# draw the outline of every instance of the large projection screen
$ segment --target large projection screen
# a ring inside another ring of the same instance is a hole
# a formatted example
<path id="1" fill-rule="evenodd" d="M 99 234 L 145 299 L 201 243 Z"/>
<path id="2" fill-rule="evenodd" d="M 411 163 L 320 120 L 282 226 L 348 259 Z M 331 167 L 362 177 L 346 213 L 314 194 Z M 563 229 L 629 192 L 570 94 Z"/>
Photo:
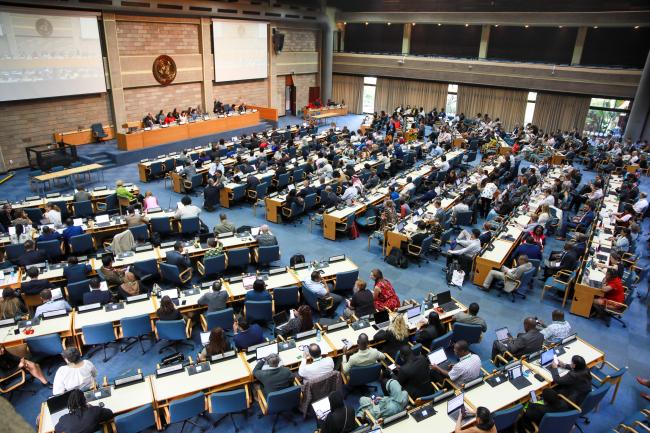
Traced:
<path id="1" fill-rule="evenodd" d="M 213 36 L 214 58 L 215 82 L 223 82 L 266 78 L 268 74 L 268 66 L 267 23 L 259 22 L 228 20 L 213 20 Z"/>
<path id="2" fill-rule="evenodd" d="M 92 15 L 53 15 L 30 13 L 0 12 L 0 101 L 20 100 L 106 92 L 106 87 L 97 17 Z"/>

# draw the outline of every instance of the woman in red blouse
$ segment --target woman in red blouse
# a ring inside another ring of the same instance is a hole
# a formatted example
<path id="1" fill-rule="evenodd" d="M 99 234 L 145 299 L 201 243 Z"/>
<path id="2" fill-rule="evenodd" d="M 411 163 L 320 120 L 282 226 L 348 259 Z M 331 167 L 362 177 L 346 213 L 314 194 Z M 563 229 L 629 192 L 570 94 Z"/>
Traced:
<path id="1" fill-rule="evenodd" d="M 541 225 L 536 225 L 533 230 L 529 233 L 532 237 L 534 241 L 542 247 L 543 250 L 545 243 L 544 227 Z"/>
<path id="2" fill-rule="evenodd" d="M 384 279 L 382 272 L 378 269 L 372 269 L 370 278 L 375 281 L 373 293 L 375 310 L 379 311 L 385 308 L 392 310 L 396 310 L 400 305 L 400 301 L 390 281 Z"/>
<path id="3" fill-rule="evenodd" d="M 165 124 L 168 124 L 176 122 L 176 120 L 173 116 L 171 112 L 168 112 L 168 113 L 165 119 Z"/>
<path id="4" fill-rule="evenodd" d="M 605 276 L 602 289 L 604 293 L 603 297 L 594 298 L 594 304 L 597 310 L 605 307 L 607 301 L 612 301 L 621 304 L 625 302 L 625 290 L 621 278 L 616 271 L 612 269 L 608 269 Z"/>

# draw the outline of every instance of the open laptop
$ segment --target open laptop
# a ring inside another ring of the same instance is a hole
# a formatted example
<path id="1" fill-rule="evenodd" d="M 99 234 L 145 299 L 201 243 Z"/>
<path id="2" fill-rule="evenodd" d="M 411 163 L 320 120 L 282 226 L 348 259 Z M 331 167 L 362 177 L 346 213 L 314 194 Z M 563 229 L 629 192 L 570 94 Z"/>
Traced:
<path id="1" fill-rule="evenodd" d="M 286 310 L 284 310 L 279 313 L 273 315 L 273 321 L 276 328 L 280 328 L 286 324 L 289 320 L 289 316 Z"/>
<path id="2" fill-rule="evenodd" d="M 256 359 L 259 360 L 266 358 L 268 355 L 273 354 L 277 354 L 278 352 L 278 344 L 279 343 L 275 342 L 270 344 L 259 347 L 256 350 Z"/>
<path id="3" fill-rule="evenodd" d="M 396 225 L 396 230 L 397 232 L 401 232 L 404 228 L 405 226 L 405 222 L 401 222 Z"/>
<path id="4" fill-rule="evenodd" d="M 458 308 L 456 302 L 452 300 L 451 293 L 448 289 L 447 291 L 441 292 L 437 294 L 437 301 L 440 308 L 445 312 L 453 311 Z"/>
<path id="5" fill-rule="evenodd" d="M 406 313 L 407 317 L 407 322 L 408 322 L 410 326 L 415 326 L 423 319 L 422 312 L 423 311 L 421 306 L 414 306 L 416 307 L 409 308 Z"/>
<path id="6" fill-rule="evenodd" d="M 312 402 L 312 407 L 316 415 L 319 420 L 324 420 L 330 412 L 331 408 L 330 407 L 329 397 L 327 396 L 313 403 Z"/>
<path id="7" fill-rule="evenodd" d="M 460 393 L 460 394 L 452 398 L 447 401 L 447 412 L 449 417 L 456 423 L 457 418 L 460 411 L 462 414 L 462 421 L 471 418 L 471 415 L 467 415 L 467 410 L 464 401 L 464 393 Z"/>
<path id="8" fill-rule="evenodd" d="M 545 368 L 546 368 L 551 365 L 553 361 L 555 356 L 555 352 L 554 349 L 549 349 L 541 353 L 540 360 L 540 365 Z"/>
<path id="9" fill-rule="evenodd" d="M 101 214 L 96 216 L 95 221 L 95 225 L 99 227 L 108 226 L 110 223 L 110 216 L 107 214 Z"/>
<path id="10" fill-rule="evenodd" d="M 68 413 L 69 413 L 68 406 L 68 398 L 72 391 L 71 390 L 59 395 L 53 396 L 47 399 L 46 403 L 50 414 L 51 421 L 53 426 L 56 426 L 61 417 Z"/>
<path id="11" fill-rule="evenodd" d="M 501 328 L 500 328 L 495 331 L 497 340 L 501 342 L 508 340 L 509 338 L 510 333 L 507 327 L 503 327 Z"/>
<path id="12" fill-rule="evenodd" d="M 431 364 L 432 365 L 436 365 L 443 369 L 448 370 L 450 365 L 444 348 L 440 348 L 430 353 L 427 356 Z"/>
<path id="13" fill-rule="evenodd" d="M 527 387 L 531 385 L 530 381 L 524 377 L 521 364 L 519 364 L 513 367 L 512 367 L 507 370 L 508 380 L 518 389 L 522 389 Z"/>
<path id="14" fill-rule="evenodd" d="M 242 279 L 242 283 L 245 290 L 249 290 L 253 289 L 254 282 L 255 282 L 257 278 L 256 274 L 251 276 L 247 276 Z"/>
<path id="15" fill-rule="evenodd" d="M 377 312 L 373 314 L 374 318 L 375 324 L 376 329 L 380 329 L 388 327 L 390 323 L 389 311 L 384 309 Z"/>

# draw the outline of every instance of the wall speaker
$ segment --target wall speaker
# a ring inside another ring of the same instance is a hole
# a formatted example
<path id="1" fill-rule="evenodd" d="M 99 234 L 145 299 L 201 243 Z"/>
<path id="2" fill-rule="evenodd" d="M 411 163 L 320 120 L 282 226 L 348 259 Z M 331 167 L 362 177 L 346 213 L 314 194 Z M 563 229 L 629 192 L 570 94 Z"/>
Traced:
<path id="1" fill-rule="evenodd" d="M 285 34 L 281 33 L 274 33 L 272 37 L 272 41 L 274 50 L 277 53 L 282 51 L 284 43 Z"/>

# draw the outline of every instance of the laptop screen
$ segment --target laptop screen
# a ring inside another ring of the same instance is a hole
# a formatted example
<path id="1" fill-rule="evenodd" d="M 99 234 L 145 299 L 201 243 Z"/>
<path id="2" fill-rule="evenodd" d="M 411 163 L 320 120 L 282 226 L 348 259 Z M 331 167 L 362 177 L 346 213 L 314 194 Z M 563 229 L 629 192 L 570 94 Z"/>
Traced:
<path id="1" fill-rule="evenodd" d="M 110 218 L 108 214 L 102 214 L 96 216 L 96 223 L 106 223 L 110 221 Z"/>
<path id="2" fill-rule="evenodd" d="M 402 231 L 405 225 L 405 223 L 403 222 L 399 222 L 401 223 L 398 223 L 396 227 L 396 231 Z"/>
<path id="3" fill-rule="evenodd" d="M 203 346 L 207 346 L 208 345 L 211 332 L 201 332 L 200 335 L 201 343 Z"/>
<path id="4" fill-rule="evenodd" d="M 278 352 L 278 344 L 277 342 L 267 345 L 263 346 L 256 349 L 256 358 L 259 360 L 264 358 L 271 354 L 277 354 Z"/>
<path id="5" fill-rule="evenodd" d="M 508 370 L 508 374 L 509 380 L 513 380 L 516 379 L 522 375 L 522 369 L 521 365 L 518 365 L 509 369 Z"/>
<path id="6" fill-rule="evenodd" d="M 420 305 L 415 307 L 413 307 L 407 310 L 407 316 L 408 320 L 410 320 L 420 315 L 421 311 Z"/>
<path id="7" fill-rule="evenodd" d="M 329 396 L 316 401 L 312 405 L 313 409 L 318 419 L 324 420 L 330 411 L 330 407 Z"/>
<path id="8" fill-rule="evenodd" d="M 171 299 L 175 299 L 179 297 L 178 291 L 179 290 L 175 288 L 173 289 L 161 290 L 160 292 L 160 296 L 161 300 L 164 296 L 168 296 Z"/>
<path id="9" fill-rule="evenodd" d="M 450 291 L 446 291 L 438 293 L 437 297 L 437 301 L 439 305 L 445 304 L 446 303 L 451 302 L 451 295 Z"/>
<path id="10" fill-rule="evenodd" d="M 389 321 L 389 314 L 388 310 L 382 310 L 375 313 L 374 314 L 374 320 L 376 324 L 379 324 L 384 323 Z"/>
<path id="11" fill-rule="evenodd" d="M 428 354 L 428 358 L 431 364 L 434 365 L 438 365 L 446 361 L 447 357 L 444 348 L 439 348 L 439 349 L 435 351 Z"/>
<path id="12" fill-rule="evenodd" d="M 253 236 L 257 236 L 259 233 L 260 228 L 258 227 L 252 227 L 251 229 L 251 233 Z"/>
<path id="13" fill-rule="evenodd" d="M 50 414 L 54 414 L 55 413 L 63 410 L 67 410 L 68 404 L 68 400 L 70 393 L 71 395 L 72 390 L 71 390 L 59 395 L 53 396 L 47 399 L 47 404 Z"/>
<path id="14" fill-rule="evenodd" d="M 253 276 L 248 276 L 243 278 L 242 282 L 245 289 L 252 289 L 255 281 L 256 281 L 257 277 L 256 275 L 251 275 Z"/>
<path id="15" fill-rule="evenodd" d="M 465 394 L 461 393 L 460 394 L 454 397 L 447 401 L 447 414 L 451 414 L 460 408 L 463 407 L 464 403 L 464 395 Z"/>
<path id="16" fill-rule="evenodd" d="M 550 349 L 546 351 L 544 351 L 541 355 L 540 359 L 540 363 L 543 367 L 549 364 L 553 361 L 555 354 L 555 353 L 554 349 Z"/>
<path id="17" fill-rule="evenodd" d="M 500 328 L 495 331 L 497 339 L 497 340 L 501 341 L 507 339 L 508 337 L 509 332 L 507 327 L 502 327 L 504 328 Z"/>

